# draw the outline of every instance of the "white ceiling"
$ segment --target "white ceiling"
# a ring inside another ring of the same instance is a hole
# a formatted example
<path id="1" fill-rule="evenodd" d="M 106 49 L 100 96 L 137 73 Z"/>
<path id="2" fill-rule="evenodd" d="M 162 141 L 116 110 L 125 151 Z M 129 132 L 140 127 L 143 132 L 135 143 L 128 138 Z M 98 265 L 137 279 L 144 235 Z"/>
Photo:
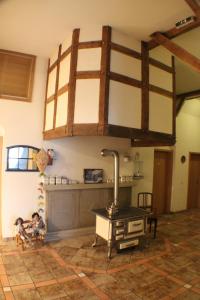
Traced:
<path id="1" fill-rule="evenodd" d="M 79 28 L 88 26 L 109 25 L 129 34 L 138 39 L 148 39 L 150 34 L 156 31 L 165 31 L 173 27 L 177 21 L 193 14 L 191 10 L 184 0 L 169 0 L 165 1 L 161 0 L 0 0 L 0 47 L 8 49 L 18 50 L 23 49 L 25 52 L 43 56 L 49 56 L 53 49 L 75 28 Z"/>
<path id="2" fill-rule="evenodd" d="M 48 57 L 59 43 L 63 41 L 74 28 L 84 28 L 90 26 L 105 25 L 109 25 L 140 40 L 149 40 L 149 35 L 156 31 L 166 31 L 173 27 L 176 22 L 194 14 L 184 0 L 169 0 L 165 1 L 161 0 L 0 0 L 0 48 L 17 51 Z M 179 93 L 194 89 L 194 81 L 196 90 L 198 85 L 199 78 L 195 71 L 190 77 L 190 68 L 185 67 L 181 64 L 177 62 L 178 86 Z M 200 31 L 195 31 L 195 37 L 184 35 L 175 39 L 182 45 L 187 45 L 195 40 L 200 36 Z M 200 37 L 198 46 L 194 48 L 200 58 Z M 187 82 L 187 87 L 183 84 L 183 80 Z M 186 36 L 187 42 L 183 42 Z M 185 78 L 181 77 L 184 72 Z"/>

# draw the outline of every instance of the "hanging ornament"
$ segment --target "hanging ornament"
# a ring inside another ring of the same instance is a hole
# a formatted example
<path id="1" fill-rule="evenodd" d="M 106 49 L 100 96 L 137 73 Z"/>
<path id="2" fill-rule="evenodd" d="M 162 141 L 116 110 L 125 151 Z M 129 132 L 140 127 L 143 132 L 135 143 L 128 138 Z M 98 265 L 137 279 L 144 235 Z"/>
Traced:
<path id="1" fill-rule="evenodd" d="M 39 170 L 41 174 L 39 175 L 43 175 L 44 173 L 44 171 L 48 163 L 49 159 L 49 157 L 47 153 L 44 149 L 42 149 L 36 154 L 35 159 L 36 163 Z"/>

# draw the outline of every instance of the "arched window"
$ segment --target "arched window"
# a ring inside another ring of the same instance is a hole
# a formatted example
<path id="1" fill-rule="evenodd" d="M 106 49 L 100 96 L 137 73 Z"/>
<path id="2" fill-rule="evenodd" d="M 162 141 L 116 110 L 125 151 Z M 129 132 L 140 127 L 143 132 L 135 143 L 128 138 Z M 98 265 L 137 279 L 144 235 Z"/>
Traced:
<path id="1" fill-rule="evenodd" d="M 26 145 L 17 145 L 13 146 L 7 147 L 7 171 L 20 171 L 37 172 L 39 171 L 36 164 L 34 160 L 34 155 L 36 155 L 40 150 L 38 148 Z"/>

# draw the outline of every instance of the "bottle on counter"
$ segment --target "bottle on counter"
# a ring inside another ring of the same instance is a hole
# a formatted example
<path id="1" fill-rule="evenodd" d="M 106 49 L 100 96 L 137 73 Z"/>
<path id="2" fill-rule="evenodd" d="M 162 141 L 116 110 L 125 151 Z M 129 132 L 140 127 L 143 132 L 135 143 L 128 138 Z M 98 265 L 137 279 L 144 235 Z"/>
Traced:
<path id="1" fill-rule="evenodd" d="M 54 185 L 55 185 L 56 181 L 56 177 L 54 176 L 50 176 L 49 179 L 49 184 Z"/>
<path id="2" fill-rule="evenodd" d="M 56 176 L 55 180 L 55 184 L 58 185 L 62 184 L 62 177 L 60 176 Z"/>

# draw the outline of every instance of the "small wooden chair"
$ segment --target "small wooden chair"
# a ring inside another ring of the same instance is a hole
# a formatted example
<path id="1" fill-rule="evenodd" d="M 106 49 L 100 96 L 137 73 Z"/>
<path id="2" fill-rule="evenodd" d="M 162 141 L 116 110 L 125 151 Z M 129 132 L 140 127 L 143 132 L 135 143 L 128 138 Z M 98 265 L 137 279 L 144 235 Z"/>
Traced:
<path id="1" fill-rule="evenodd" d="M 26 231 L 29 236 L 30 234 L 30 239 L 32 243 L 33 243 L 37 242 L 35 243 L 41 242 L 43 245 L 45 237 L 45 232 L 44 234 L 40 234 L 37 236 L 31 236 L 31 229 L 29 233 L 29 231 L 30 230 L 25 228 Z M 20 234 L 17 231 L 15 234 L 15 238 L 17 247 L 21 246 L 23 252 L 25 250 L 27 242 L 21 238 Z M 28 225 L 28 224 L 32 222 L 28 220 L 27 220 L 23 223 Z"/>
<path id="2" fill-rule="evenodd" d="M 152 226 L 152 222 L 154 225 L 154 232 L 153 236 L 155 240 L 156 236 L 157 230 L 157 224 L 158 222 L 157 217 L 155 213 L 153 213 L 153 194 L 148 192 L 142 192 L 138 193 L 137 201 L 137 205 L 138 207 L 148 211 L 150 212 L 150 216 L 149 214 L 147 221 L 149 225 L 149 232 L 151 232 Z"/>

